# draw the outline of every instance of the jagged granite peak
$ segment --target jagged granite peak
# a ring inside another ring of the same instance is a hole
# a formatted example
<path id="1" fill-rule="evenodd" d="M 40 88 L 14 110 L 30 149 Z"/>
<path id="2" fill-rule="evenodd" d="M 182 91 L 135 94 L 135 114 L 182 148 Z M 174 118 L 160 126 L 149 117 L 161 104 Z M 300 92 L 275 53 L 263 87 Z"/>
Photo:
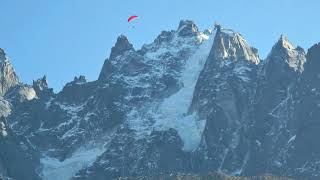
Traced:
<path id="1" fill-rule="evenodd" d="M 197 35 L 198 31 L 199 33 L 197 25 L 192 21 L 190 20 L 181 20 L 179 24 L 178 30 L 177 31 L 179 36 L 185 37 L 186 36 L 192 36 Z"/>
<path id="2" fill-rule="evenodd" d="M 290 42 L 286 36 L 282 35 L 281 35 L 279 39 L 274 46 L 273 46 L 271 51 L 266 60 L 266 64 L 271 62 L 269 61 L 275 61 L 270 63 L 276 64 L 275 66 L 281 66 L 281 69 L 282 67 L 287 65 L 292 69 L 297 72 L 301 73 L 303 70 L 303 66 L 306 60 L 306 55 L 304 50 L 300 46 L 296 47 Z"/>
<path id="3" fill-rule="evenodd" d="M 212 56 L 216 59 L 229 60 L 236 61 L 241 60 L 250 61 L 256 64 L 259 64 L 260 60 L 257 50 L 257 49 L 250 47 L 249 45 L 242 36 L 238 33 L 230 29 L 225 29 L 218 24 L 215 25 L 216 32 L 212 49 L 210 53 L 210 56 Z"/>
<path id="4" fill-rule="evenodd" d="M 98 80 L 101 81 L 105 80 L 115 68 L 114 65 L 118 63 L 118 58 L 123 55 L 127 53 L 125 52 L 131 52 L 129 51 L 135 52 L 135 51 L 132 44 L 129 41 L 126 36 L 122 35 L 120 35 L 117 39 L 117 40 L 114 47 L 112 47 L 111 52 L 111 53 L 108 59 L 106 59 L 100 72 Z"/>
<path id="5" fill-rule="evenodd" d="M 294 49 L 294 46 L 290 43 L 288 38 L 283 34 L 281 34 L 279 39 L 278 42 L 280 44 L 285 48 L 288 49 Z"/>
<path id="6" fill-rule="evenodd" d="M 74 82 L 80 84 L 88 82 L 87 81 L 85 76 L 83 75 L 78 76 L 80 77 L 75 77 L 74 80 Z"/>
<path id="7" fill-rule="evenodd" d="M 42 90 L 48 89 L 48 85 L 46 75 L 43 76 L 43 77 L 33 81 L 33 86 L 36 90 L 37 91 L 44 91 Z"/>
<path id="8" fill-rule="evenodd" d="M 0 50 L 0 61 L 4 61 L 6 59 L 6 55 L 3 49 L 1 47 Z"/>
<path id="9" fill-rule="evenodd" d="M 112 59 L 122 54 L 127 51 L 132 50 L 134 50 L 133 46 L 129 41 L 126 36 L 122 35 L 120 35 L 117 39 L 116 43 L 114 47 L 112 47 L 110 57 L 109 59 Z"/>
<path id="10" fill-rule="evenodd" d="M 80 76 L 75 76 L 73 80 L 65 85 L 62 90 L 62 91 L 58 93 L 58 95 L 57 99 L 63 102 L 76 104 L 84 101 L 88 98 L 87 96 L 91 94 L 92 89 L 90 89 L 95 87 L 93 86 L 92 88 L 91 83 L 87 83 L 86 77 L 83 75 L 78 75 Z"/>
<path id="11" fill-rule="evenodd" d="M 293 120 L 292 112 L 295 111 L 292 104 L 295 100 L 293 97 L 297 81 L 301 77 L 301 73 L 303 70 L 303 63 L 305 60 L 305 54 L 303 49 L 299 47 L 295 48 L 283 34 L 280 37 L 265 60 L 261 64 L 258 75 L 258 79 L 256 91 L 254 99 L 252 115 L 253 115 L 252 125 L 249 131 L 252 137 L 255 137 L 256 141 L 252 143 L 258 147 L 251 151 L 251 158 L 249 158 L 250 167 L 247 169 L 253 173 L 262 172 L 268 168 L 275 168 L 275 169 L 286 166 L 286 156 L 285 152 L 290 148 L 287 144 L 290 139 L 294 137 L 294 132 L 289 125 Z M 257 166 L 258 163 L 262 165 Z"/>
<path id="12" fill-rule="evenodd" d="M 290 104 L 286 103 L 282 109 L 285 113 L 289 108 L 293 110 L 289 113 L 291 117 L 287 123 L 285 131 L 290 133 L 288 138 L 291 145 L 287 150 L 286 155 L 283 161 L 286 167 L 295 170 L 290 172 L 294 176 L 304 180 L 304 177 L 311 177 L 305 179 L 319 179 L 320 173 L 320 148 L 317 137 L 319 137 L 320 127 L 319 119 L 320 115 L 320 86 L 319 82 L 320 76 L 319 70 L 320 64 L 319 62 L 320 58 L 320 43 L 319 43 L 312 46 L 308 51 L 306 57 L 307 59 L 304 65 L 304 70 L 301 74 L 300 78 L 296 81 L 291 97 L 293 99 Z"/>
<path id="13" fill-rule="evenodd" d="M 251 110 L 253 106 L 252 102 L 256 90 L 257 72 L 260 60 L 256 49 L 250 47 L 241 35 L 232 30 L 223 28 L 217 23 L 214 28 L 216 32 L 211 50 L 204 67 L 199 75 L 193 95 L 192 103 L 189 109 L 189 114 L 196 113 L 200 119 L 205 119 L 206 122 L 198 151 L 201 155 L 199 158 L 202 163 L 199 169 L 204 170 L 215 169 L 215 170 L 239 175 L 243 173 L 245 169 L 243 168 L 249 158 L 250 141 L 246 135 L 245 129 L 249 127 Z"/>
<path id="14" fill-rule="evenodd" d="M 157 44 L 160 44 L 164 42 L 167 42 L 173 39 L 175 31 L 162 31 L 158 37 L 156 38 L 154 42 Z"/>
<path id="15" fill-rule="evenodd" d="M 44 75 L 43 77 L 33 81 L 33 85 L 32 86 L 36 93 L 37 97 L 47 99 L 54 95 L 53 88 L 49 88 L 49 87 L 46 76 Z"/>
<path id="16" fill-rule="evenodd" d="M 15 72 L 14 69 L 6 55 L 3 49 L 0 49 L 0 95 L 4 95 L 10 88 L 19 84 L 19 80 L 18 77 Z"/>

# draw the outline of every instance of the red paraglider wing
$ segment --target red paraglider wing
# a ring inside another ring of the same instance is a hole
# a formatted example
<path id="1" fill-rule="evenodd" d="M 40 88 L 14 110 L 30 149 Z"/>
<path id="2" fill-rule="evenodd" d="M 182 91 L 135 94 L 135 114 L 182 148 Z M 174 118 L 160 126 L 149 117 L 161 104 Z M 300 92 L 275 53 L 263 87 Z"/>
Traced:
<path id="1" fill-rule="evenodd" d="M 131 16 L 128 18 L 128 22 L 132 21 L 134 19 L 138 18 L 138 16 L 133 15 L 135 16 Z"/>

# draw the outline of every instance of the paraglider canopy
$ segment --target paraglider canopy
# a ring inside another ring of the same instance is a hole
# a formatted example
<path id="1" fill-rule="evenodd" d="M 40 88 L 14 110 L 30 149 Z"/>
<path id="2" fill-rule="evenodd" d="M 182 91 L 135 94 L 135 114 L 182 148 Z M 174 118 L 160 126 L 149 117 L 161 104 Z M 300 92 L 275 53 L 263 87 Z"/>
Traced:
<path id="1" fill-rule="evenodd" d="M 135 19 L 139 17 L 135 15 L 132 15 L 134 16 L 131 16 L 128 18 L 128 22 L 130 22 Z"/>

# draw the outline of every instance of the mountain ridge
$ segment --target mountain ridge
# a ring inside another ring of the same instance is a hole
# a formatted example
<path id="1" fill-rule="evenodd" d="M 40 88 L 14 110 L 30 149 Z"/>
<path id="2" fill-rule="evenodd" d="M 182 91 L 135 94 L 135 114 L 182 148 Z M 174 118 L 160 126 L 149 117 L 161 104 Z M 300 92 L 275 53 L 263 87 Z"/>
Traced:
<path id="1" fill-rule="evenodd" d="M 165 174 L 175 172 L 199 174 L 215 171 L 238 176 L 252 176 L 268 173 L 283 176 L 316 179 L 319 175 L 318 170 L 319 149 L 312 137 L 317 134 L 317 103 L 320 99 L 317 82 L 318 72 L 319 44 L 314 46 L 305 53 L 302 48 L 293 46 L 282 34 L 265 60 L 261 60 L 257 49 L 250 46 L 239 33 L 216 24 L 212 29 L 201 31 L 191 20 L 182 20 L 176 30 L 162 32 L 152 43 L 144 45 L 137 51 L 124 35 L 119 36 L 109 56 L 105 61 L 97 80 L 88 82 L 84 76 L 75 77 L 73 81 L 66 84 L 60 92 L 56 93 L 49 87 L 45 76 L 28 85 L 20 83 L 9 65 L 0 71 L 2 75 L 8 69 L 11 75 L 2 76 L 7 80 L 0 82 L 6 87 L 0 104 L 1 114 L 5 120 L 0 130 L 4 132 L 8 129 L 15 135 L 23 137 L 36 153 L 32 157 L 35 168 L 34 172 L 42 179 L 100 179 Z M 314 155 L 307 155 L 304 142 L 308 142 L 308 146 Z M 301 126 L 311 131 L 300 135 Z M 311 109 L 314 115 L 309 115 L 307 108 Z M 9 175 L 0 169 L 0 174 Z M 1 48 L 2 58 L 6 56 Z"/>

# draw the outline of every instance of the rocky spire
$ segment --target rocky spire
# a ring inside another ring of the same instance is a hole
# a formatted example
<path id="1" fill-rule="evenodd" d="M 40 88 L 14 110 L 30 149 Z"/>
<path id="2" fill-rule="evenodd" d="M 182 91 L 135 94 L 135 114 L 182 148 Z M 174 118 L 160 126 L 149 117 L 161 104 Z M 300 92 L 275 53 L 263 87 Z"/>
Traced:
<path id="1" fill-rule="evenodd" d="M 48 89 L 48 85 L 45 74 L 43 77 L 35 81 L 33 81 L 33 86 L 35 90 L 36 88 L 36 91 L 41 91 L 47 89 Z"/>
<path id="2" fill-rule="evenodd" d="M 192 36 L 197 34 L 198 32 L 198 28 L 194 22 L 189 20 L 182 20 L 181 22 L 180 20 L 179 26 L 177 31 L 179 36 L 185 37 L 186 36 Z"/>
<path id="3" fill-rule="evenodd" d="M 0 60 L 1 62 L 5 60 L 6 58 L 4 50 L 0 48 Z"/>
<path id="4" fill-rule="evenodd" d="M 19 84 L 19 80 L 12 66 L 3 49 L 0 48 L 0 95 L 4 95 L 10 88 Z"/>
<path id="5" fill-rule="evenodd" d="M 117 39 L 117 41 L 115 45 L 111 50 L 110 59 L 112 59 L 122 54 L 127 51 L 132 50 L 134 50 L 133 46 L 128 40 L 126 36 L 122 35 L 120 35 Z"/>
<path id="6" fill-rule="evenodd" d="M 42 98 L 43 97 L 48 98 L 52 95 L 54 94 L 53 89 L 51 88 L 49 88 L 46 76 L 44 75 L 43 77 L 37 80 L 33 81 L 33 88 L 35 91 L 38 97 Z"/>
<path id="7" fill-rule="evenodd" d="M 273 47 L 270 53 L 267 58 L 266 63 L 271 63 L 277 66 L 284 67 L 286 66 L 293 70 L 298 72 L 302 72 L 303 70 L 303 66 L 306 60 L 306 56 L 304 51 L 300 46 L 296 47 L 290 42 L 286 36 L 282 35 L 281 35 L 279 39 Z"/>
<path id="8" fill-rule="evenodd" d="M 83 75 L 78 76 L 80 77 L 75 76 L 74 79 L 74 81 L 73 82 L 77 84 L 82 84 L 87 82 L 86 77 Z"/>
<path id="9" fill-rule="evenodd" d="M 233 31 L 234 30 L 226 29 L 222 28 L 221 25 L 217 24 L 215 26 L 216 34 L 214 40 L 213 46 L 211 51 L 210 54 L 211 57 L 214 56 L 213 58 L 216 59 L 221 59 L 237 61 L 241 60 L 250 61 L 256 64 L 260 63 L 260 59 L 256 49 L 249 46 L 247 42 L 245 40 L 240 34 Z"/>
<path id="10" fill-rule="evenodd" d="M 106 78 L 113 70 L 113 67 L 112 62 L 117 61 L 115 62 L 120 62 L 116 59 L 115 58 L 119 56 L 124 55 L 124 53 L 130 51 L 134 51 L 135 53 L 133 46 L 128 40 L 126 36 L 122 35 L 120 35 L 117 39 L 117 41 L 114 47 L 112 47 L 111 52 L 109 59 L 106 59 L 100 72 L 98 80 L 102 80 Z"/>

